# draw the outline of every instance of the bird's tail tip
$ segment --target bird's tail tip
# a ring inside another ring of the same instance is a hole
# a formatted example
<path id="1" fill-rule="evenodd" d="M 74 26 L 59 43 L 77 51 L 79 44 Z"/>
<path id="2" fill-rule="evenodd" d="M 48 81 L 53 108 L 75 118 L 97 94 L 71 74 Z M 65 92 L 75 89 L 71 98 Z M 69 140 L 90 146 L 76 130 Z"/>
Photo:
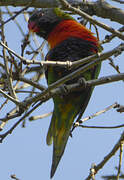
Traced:
<path id="1" fill-rule="evenodd" d="M 53 160 L 51 169 L 50 178 L 52 178 L 53 177 L 55 173 L 61 158 L 61 156 L 56 156 L 54 153 L 53 156 Z"/>

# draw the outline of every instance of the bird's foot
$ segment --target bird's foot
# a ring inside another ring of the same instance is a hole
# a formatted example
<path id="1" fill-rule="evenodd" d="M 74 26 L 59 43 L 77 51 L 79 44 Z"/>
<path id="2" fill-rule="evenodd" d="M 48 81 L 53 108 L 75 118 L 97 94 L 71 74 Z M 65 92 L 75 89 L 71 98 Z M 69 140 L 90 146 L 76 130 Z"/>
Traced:
<path id="1" fill-rule="evenodd" d="M 62 96 L 64 96 L 68 94 L 68 90 L 66 85 L 64 84 L 60 86 Z"/>
<path id="2" fill-rule="evenodd" d="M 87 84 L 86 86 L 86 82 L 85 77 L 84 79 L 83 77 L 79 79 L 78 82 L 80 86 L 81 84 L 81 87 L 86 88 Z"/>

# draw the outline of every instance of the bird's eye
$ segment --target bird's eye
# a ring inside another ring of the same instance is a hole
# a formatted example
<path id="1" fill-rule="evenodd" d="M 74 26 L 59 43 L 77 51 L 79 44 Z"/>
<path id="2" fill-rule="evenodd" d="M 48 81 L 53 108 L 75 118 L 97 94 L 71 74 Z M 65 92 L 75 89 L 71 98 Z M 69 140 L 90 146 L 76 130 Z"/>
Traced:
<path id="1" fill-rule="evenodd" d="M 42 12 L 40 12 L 40 16 L 43 16 L 45 14 Z"/>

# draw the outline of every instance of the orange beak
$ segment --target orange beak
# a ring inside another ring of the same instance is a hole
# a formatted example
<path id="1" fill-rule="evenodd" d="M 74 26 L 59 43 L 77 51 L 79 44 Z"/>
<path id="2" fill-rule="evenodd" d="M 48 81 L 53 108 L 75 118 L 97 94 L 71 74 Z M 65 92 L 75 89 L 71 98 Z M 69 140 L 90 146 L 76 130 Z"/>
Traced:
<path id="1" fill-rule="evenodd" d="M 39 32 L 40 30 L 40 29 L 36 24 L 35 22 L 29 22 L 28 25 L 29 32 Z"/>

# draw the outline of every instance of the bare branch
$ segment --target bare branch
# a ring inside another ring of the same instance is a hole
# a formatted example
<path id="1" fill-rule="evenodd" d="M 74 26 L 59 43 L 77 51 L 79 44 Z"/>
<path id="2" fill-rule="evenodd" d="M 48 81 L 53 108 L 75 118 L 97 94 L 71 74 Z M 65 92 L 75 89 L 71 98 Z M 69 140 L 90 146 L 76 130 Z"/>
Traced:
<path id="1" fill-rule="evenodd" d="M 98 0 L 96 1 L 85 1 L 81 4 L 80 5 L 81 9 L 85 12 L 92 16 L 95 15 L 97 16 L 105 19 L 106 18 L 119 23 L 123 25 L 124 23 L 124 18 L 123 20 L 124 14 L 124 13 L 123 9 L 121 9 L 111 5 L 111 4 L 104 0 Z"/>
<path id="2" fill-rule="evenodd" d="M 122 105 L 120 105 L 117 110 L 117 112 L 121 112 L 120 113 L 124 112 L 124 106 Z"/>
<path id="3" fill-rule="evenodd" d="M 21 106 L 21 103 L 17 100 L 4 92 L 4 91 L 0 89 L 0 93 L 4 95 L 2 96 L 4 96 L 8 99 L 14 103 L 19 106 Z"/>
<path id="4" fill-rule="evenodd" d="M 98 25 L 100 27 L 101 27 L 106 30 L 112 33 L 113 34 L 114 34 L 119 38 L 123 40 L 124 40 L 124 35 L 117 30 L 115 30 L 107 25 L 98 21 L 94 19 L 89 15 L 77 8 L 73 7 L 65 0 L 59 0 L 67 9 L 77 14 L 78 14 L 92 23 Z"/>
<path id="5" fill-rule="evenodd" d="M 26 106 L 29 105 L 40 100 L 40 101 L 44 102 L 51 98 L 52 97 L 53 97 L 59 94 L 63 94 L 63 90 L 62 92 L 61 88 L 57 88 L 62 84 L 63 84 L 63 79 L 61 79 L 52 84 L 45 90 L 41 93 L 39 93 L 35 96 L 30 98 L 24 102 L 23 102 L 25 107 Z M 83 84 L 81 84 L 79 83 L 81 82 L 70 85 L 65 85 L 68 92 L 72 92 L 76 90 L 77 91 L 79 87 L 79 91 L 81 91 L 81 86 L 83 90 L 84 86 L 86 89 L 87 86 L 92 86 L 101 85 L 101 84 L 113 82 L 119 80 L 117 81 L 122 80 L 124 79 L 124 73 L 120 73 L 120 74 L 109 76 L 103 78 L 95 79 L 97 80 L 92 80 L 84 82 L 83 82 Z M 86 84 L 84 85 L 84 83 Z"/>
<path id="6" fill-rule="evenodd" d="M 106 35 L 104 40 L 101 41 L 100 44 L 108 43 L 109 42 L 114 38 L 117 36 L 114 34 L 110 34 L 112 35 Z M 120 32 L 124 32 L 124 26 L 123 26 L 117 30 Z"/>
<path id="7" fill-rule="evenodd" d="M 36 105 L 30 110 L 23 115 L 24 116 L 20 118 L 6 133 L 0 135 L 0 143 L 3 143 L 1 142 L 5 139 L 3 138 L 7 138 L 5 137 L 12 133 L 15 128 L 27 117 L 37 108 L 43 103 L 41 102 Z"/>
<path id="8" fill-rule="evenodd" d="M 68 61 L 64 62 L 58 61 L 37 61 L 33 59 L 31 60 L 26 59 L 26 58 L 19 55 L 12 50 L 1 41 L 0 40 L 0 45 L 7 49 L 10 52 L 17 57 L 25 64 L 38 64 L 44 66 L 42 65 L 47 65 L 60 66 L 60 65 L 68 68 L 77 66 L 77 67 L 86 63 L 93 61 L 95 58 L 97 62 L 98 61 L 99 61 L 98 64 L 101 61 L 105 60 L 111 56 L 113 55 L 117 55 L 116 56 L 121 54 L 124 50 L 124 44 L 121 44 L 112 50 L 110 51 L 104 52 L 106 53 L 97 54 L 87 57 L 77 61 L 72 62 Z"/>
<path id="9" fill-rule="evenodd" d="M 12 179 L 19 180 L 16 176 L 17 175 L 13 174 L 10 176 Z"/>
<path id="10" fill-rule="evenodd" d="M 4 47 L 5 48 L 14 55 L 18 58 L 23 61 L 25 61 L 28 60 L 23 57 L 19 55 L 12 50 L 1 41 L 0 40 L 0 45 Z"/>
<path id="11" fill-rule="evenodd" d="M 32 121 L 45 118 L 53 114 L 51 113 L 53 112 L 48 112 L 50 113 L 41 114 L 43 115 L 33 116 L 29 117 L 29 121 Z"/>
<path id="12" fill-rule="evenodd" d="M 117 180 L 119 180 L 121 169 L 122 161 L 123 147 L 124 143 L 123 145 L 124 141 L 121 141 L 120 146 L 120 155 L 118 156 L 120 156 L 119 160 L 119 164 L 117 176 Z"/>
<path id="13" fill-rule="evenodd" d="M 5 71 L 7 78 L 7 82 L 10 95 L 17 100 L 18 99 L 14 90 L 12 82 L 12 77 L 11 79 L 10 72 L 8 63 L 8 59 L 6 54 L 6 50 L 3 46 L 3 55 L 4 63 Z M 4 26 L 2 26 L 1 31 L 2 41 L 3 39 L 4 44 L 6 44 L 5 39 L 4 30 Z M 3 23 L 2 18 L 2 14 L 0 14 L 1 23 L 2 21 Z"/>
<path id="14" fill-rule="evenodd" d="M 2 25 L 1 23 L 0 28 L 7 23 L 12 20 L 13 20 L 20 14 L 24 11 L 28 9 L 30 4 L 29 2 L 29 5 L 25 7 L 19 11 L 17 11 L 17 13 L 13 16 L 4 22 L 2 22 Z"/>
<path id="15" fill-rule="evenodd" d="M 91 125 L 92 126 L 84 125 L 79 125 L 78 127 L 84 128 L 97 129 L 116 129 L 124 127 L 124 124 L 120 124 L 122 125 L 110 126 L 99 126 L 95 125 L 97 126 L 93 126 Z M 71 134 L 72 136 L 72 133 Z"/>
<path id="16" fill-rule="evenodd" d="M 106 111 L 113 109 L 111 108 L 115 108 L 119 106 L 117 105 L 119 104 L 115 103 L 111 105 L 102 110 L 99 111 L 94 114 L 87 117 L 79 120 L 80 121 L 76 121 L 73 125 L 72 129 L 71 130 L 71 135 L 72 133 L 76 127 L 91 128 L 103 128 L 101 129 L 106 128 L 106 129 L 109 128 L 114 128 L 112 127 L 108 127 L 94 126 L 88 126 L 80 125 L 86 121 L 91 119 L 97 116 L 102 114 L 103 113 L 108 112 Z"/>
<path id="17" fill-rule="evenodd" d="M 106 112 L 112 109 L 113 108 L 115 108 L 119 106 L 117 105 L 119 104 L 115 103 L 111 105 L 100 111 L 99 111 L 92 115 L 87 117 L 88 118 L 85 118 L 81 119 L 79 123 L 84 123 L 84 122 L 93 118 L 99 115 L 101 115 L 101 114 Z M 78 123 L 77 121 L 76 124 Z"/>
<path id="18" fill-rule="evenodd" d="M 95 174 L 99 172 L 98 171 L 102 168 L 103 168 L 104 165 L 110 160 L 112 156 L 114 156 L 116 152 L 117 152 L 120 147 L 121 142 L 124 141 L 124 132 L 123 132 L 120 138 L 113 148 L 104 158 L 99 164 L 95 166 Z M 91 173 L 85 180 L 90 180 L 92 176 L 91 177 Z"/>
<path id="19" fill-rule="evenodd" d="M 42 91 L 46 89 L 46 87 L 42 85 L 37 84 L 39 83 L 33 82 L 33 81 L 28 79 L 21 76 L 17 77 L 14 78 L 14 79 L 18 78 L 16 79 L 19 80 L 29 84 L 34 87 Z"/>
<path id="20" fill-rule="evenodd" d="M 124 4 L 124 1 L 122 0 L 111 0 L 117 2 L 121 4 Z"/>

